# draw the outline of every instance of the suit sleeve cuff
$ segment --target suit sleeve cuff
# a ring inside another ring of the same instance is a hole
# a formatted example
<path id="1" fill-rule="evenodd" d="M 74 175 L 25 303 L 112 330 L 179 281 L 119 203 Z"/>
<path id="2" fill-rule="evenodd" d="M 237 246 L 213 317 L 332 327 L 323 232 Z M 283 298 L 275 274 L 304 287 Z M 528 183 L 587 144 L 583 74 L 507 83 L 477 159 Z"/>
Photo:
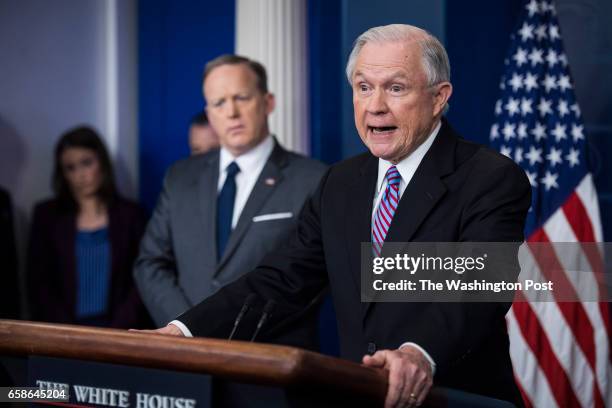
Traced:
<path id="1" fill-rule="evenodd" d="M 174 320 L 167 324 L 170 324 L 176 326 L 182 333 L 185 337 L 194 337 L 190 330 L 189 330 L 185 324 L 178 320 Z"/>
<path id="2" fill-rule="evenodd" d="M 421 352 L 428 361 L 430 364 L 432 371 L 432 375 L 436 374 L 435 373 L 436 365 L 433 359 L 432 358 L 422 347 L 415 343 L 411 342 L 405 342 L 398 348 L 401 349 L 408 346 L 415 348 Z"/>

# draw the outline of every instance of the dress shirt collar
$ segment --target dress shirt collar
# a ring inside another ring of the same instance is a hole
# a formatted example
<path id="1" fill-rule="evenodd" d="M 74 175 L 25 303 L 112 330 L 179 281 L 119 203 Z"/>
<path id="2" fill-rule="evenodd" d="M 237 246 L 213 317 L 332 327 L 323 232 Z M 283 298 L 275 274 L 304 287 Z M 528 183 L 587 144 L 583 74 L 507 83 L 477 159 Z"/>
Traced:
<path id="1" fill-rule="evenodd" d="M 403 188 L 409 183 L 423 158 L 433 143 L 441 127 L 441 121 L 438 121 L 438 123 L 424 142 L 413 152 L 397 164 L 396 167 L 402 178 L 401 182 Z M 390 162 L 379 158 L 378 165 L 378 170 L 377 193 L 386 187 L 384 184 L 386 174 L 388 170 L 393 164 Z"/>
<path id="2" fill-rule="evenodd" d="M 220 162 L 219 172 L 220 176 L 224 176 L 226 168 L 231 162 L 235 161 L 239 167 L 242 174 L 251 174 L 262 167 L 269 157 L 274 148 L 274 140 L 272 136 L 268 134 L 260 143 L 250 150 L 243 154 L 237 157 L 233 156 L 226 148 L 221 147 L 220 154 Z"/>

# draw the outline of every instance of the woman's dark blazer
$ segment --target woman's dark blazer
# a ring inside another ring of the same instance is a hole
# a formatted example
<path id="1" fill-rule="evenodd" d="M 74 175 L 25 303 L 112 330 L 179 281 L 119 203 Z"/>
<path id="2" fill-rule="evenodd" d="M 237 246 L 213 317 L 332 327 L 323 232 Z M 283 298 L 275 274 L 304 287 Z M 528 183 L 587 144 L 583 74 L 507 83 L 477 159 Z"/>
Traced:
<path id="1" fill-rule="evenodd" d="M 75 311 L 77 288 L 76 251 L 76 214 L 62 209 L 55 198 L 38 204 L 34 208 L 28 251 L 28 285 L 32 319 L 42 321 L 61 323 L 76 323 Z M 146 225 L 147 218 L 143 209 L 131 201 L 118 197 L 113 202 L 109 208 L 109 237 L 111 252 L 111 281 L 109 297 L 109 310 L 105 320 L 108 327 L 123 328 L 135 328 L 147 326 L 150 321 L 134 284 L 132 276 L 133 263 L 138 253 L 139 243 Z"/>

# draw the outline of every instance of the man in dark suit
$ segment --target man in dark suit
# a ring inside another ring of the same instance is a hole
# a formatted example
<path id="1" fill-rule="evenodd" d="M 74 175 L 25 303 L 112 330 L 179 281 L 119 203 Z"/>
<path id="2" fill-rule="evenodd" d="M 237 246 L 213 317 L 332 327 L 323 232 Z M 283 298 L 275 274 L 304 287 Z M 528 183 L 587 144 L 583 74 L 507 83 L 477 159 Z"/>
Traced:
<path id="1" fill-rule="evenodd" d="M 274 299 L 278 305 L 261 339 L 272 340 L 286 322 L 324 287 L 330 285 L 337 315 L 342 357 L 370 366 L 389 369 L 389 384 L 386 407 L 421 405 L 433 383 L 520 403 L 520 396 L 513 380 L 504 316 L 509 305 L 488 303 L 361 303 L 360 294 L 361 242 L 371 242 L 371 250 L 379 254 L 383 242 L 405 242 L 522 241 L 525 217 L 530 203 L 530 186 L 523 172 L 510 160 L 489 149 L 460 139 L 442 116 L 451 92 L 448 57 L 439 41 L 421 29 L 404 24 L 371 28 L 357 39 L 347 65 L 347 75 L 352 87 L 356 127 L 369 152 L 342 162 L 330 168 L 301 214 L 296 232 L 285 247 L 266 256 L 255 270 L 179 317 L 180 324 L 158 329 L 161 333 L 181 335 L 181 326 L 186 326 L 194 335 L 222 337 L 231 329 L 231 320 L 211 322 L 211 318 L 221 312 L 235 315 L 248 295 L 255 292 L 261 299 Z M 247 327 L 253 327 L 260 314 L 253 313 L 242 322 Z"/>
<path id="2" fill-rule="evenodd" d="M 274 108 L 274 96 L 268 92 L 265 69 L 261 64 L 243 57 L 228 55 L 212 60 L 205 68 L 203 87 L 209 121 L 220 138 L 221 148 L 177 162 L 167 173 L 159 200 L 141 245 L 140 255 L 136 263 L 134 274 L 143 299 L 158 325 L 163 325 L 255 267 L 266 254 L 288 238 L 295 226 L 297 217 L 306 199 L 315 189 L 325 169 L 322 163 L 284 150 L 270 133 L 267 118 Z M 316 339 L 316 320 L 312 319 L 312 324 L 304 325 L 294 337 L 304 346 L 314 346 Z"/>
<path id="3" fill-rule="evenodd" d="M 20 315 L 20 301 L 21 303 L 17 263 L 17 256 L 14 233 L 13 218 L 13 214 L 10 196 L 4 189 L 0 188 L 0 268 L 3 272 L 0 276 L 2 280 L 0 287 L 0 318 L 18 319 Z"/>

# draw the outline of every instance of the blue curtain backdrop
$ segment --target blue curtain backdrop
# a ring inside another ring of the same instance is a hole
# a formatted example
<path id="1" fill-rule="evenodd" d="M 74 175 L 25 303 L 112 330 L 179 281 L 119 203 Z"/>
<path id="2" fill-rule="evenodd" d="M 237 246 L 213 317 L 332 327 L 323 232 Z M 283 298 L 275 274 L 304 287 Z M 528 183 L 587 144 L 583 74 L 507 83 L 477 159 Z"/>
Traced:
<path id="1" fill-rule="evenodd" d="M 204 107 L 201 86 L 203 67 L 207 61 L 222 54 L 234 52 L 235 26 L 235 1 L 161 0 L 139 1 L 138 20 L 139 61 L 138 67 L 139 91 L 140 200 L 147 209 L 153 209 L 160 190 L 164 173 L 173 162 L 188 155 L 188 130 L 190 118 Z"/>

